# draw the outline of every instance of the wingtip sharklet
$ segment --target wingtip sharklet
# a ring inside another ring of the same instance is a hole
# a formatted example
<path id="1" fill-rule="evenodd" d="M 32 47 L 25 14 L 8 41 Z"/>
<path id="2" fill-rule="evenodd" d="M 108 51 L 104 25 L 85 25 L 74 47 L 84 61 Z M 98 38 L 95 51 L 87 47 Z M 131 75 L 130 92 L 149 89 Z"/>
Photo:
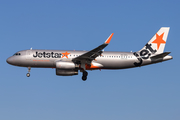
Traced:
<path id="1" fill-rule="evenodd" d="M 112 33 L 107 39 L 105 42 L 105 44 L 109 44 L 114 33 Z"/>

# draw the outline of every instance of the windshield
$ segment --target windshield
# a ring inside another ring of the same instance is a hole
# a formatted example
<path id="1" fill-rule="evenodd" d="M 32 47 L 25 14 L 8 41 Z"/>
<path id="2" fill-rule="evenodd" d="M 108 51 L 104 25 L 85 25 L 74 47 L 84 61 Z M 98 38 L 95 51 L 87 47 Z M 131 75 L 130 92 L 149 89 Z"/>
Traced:
<path id="1" fill-rule="evenodd" d="M 12 56 L 17 56 L 22 55 L 20 53 L 16 53 Z"/>

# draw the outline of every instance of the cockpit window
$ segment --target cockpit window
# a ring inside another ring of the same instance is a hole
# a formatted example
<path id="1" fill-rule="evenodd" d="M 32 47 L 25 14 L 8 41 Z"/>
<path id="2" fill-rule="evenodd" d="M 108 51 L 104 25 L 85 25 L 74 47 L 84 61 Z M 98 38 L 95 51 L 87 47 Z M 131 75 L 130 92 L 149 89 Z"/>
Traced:
<path id="1" fill-rule="evenodd" d="M 18 56 L 22 54 L 19 53 L 15 53 L 14 56 Z"/>

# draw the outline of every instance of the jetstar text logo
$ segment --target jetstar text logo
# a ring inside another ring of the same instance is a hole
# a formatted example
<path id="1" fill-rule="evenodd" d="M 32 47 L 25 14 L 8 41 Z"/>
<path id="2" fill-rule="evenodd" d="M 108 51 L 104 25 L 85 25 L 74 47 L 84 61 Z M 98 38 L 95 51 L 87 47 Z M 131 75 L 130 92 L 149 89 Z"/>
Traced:
<path id="1" fill-rule="evenodd" d="M 61 58 L 62 54 L 61 53 L 47 52 L 37 52 L 37 50 L 35 54 L 33 54 L 33 56 L 34 58 L 39 57 L 40 58 L 44 57 L 45 58 Z"/>
<path id="2" fill-rule="evenodd" d="M 36 57 L 41 58 L 61 58 L 66 57 L 68 60 L 68 55 L 71 54 L 67 52 L 63 53 L 47 52 L 40 52 L 36 51 L 35 55 L 34 53 L 33 56 L 34 58 L 38 58 Z"/>
<path id="3" fill-rule="evenodd" d="M 156 43 L 157 45 L 157 51 L 155 48 L 155 51 L 152 47 L 152 44 L 148 44 L 148 42 L 145 46 L 145 49 L 141 50 L 139 54 L 136 52 L 133 53 L 137 58 L 139 62 L 135 62 L 134 65 L 137 66 L 141 66 L 142 62 L 143 64 L 143 59 L 148 59 L 151 55 L 152 54 L 156 53 L 159 48 L 161 44 L 165 44 L 166 43 L 163 39 L 164 33 L 163 33 L 160 35 L 159 36 L 156 32 L 156 39 L 151 43 Z"/>
<path id="4" fill-rule="evenodd" d="M 133 53 L 137 58 L 139 62 L 140 63 L 135 62 L 134 65 L 137 66 L 141 66 L 141 65 L 143 61 L 142 59 L 148 59 L 151 55 L 152 52 L 153 54 L 157 52 L 157 50 L 153 50 L 152 46 L 151 48 L 152 44 L 148 44 L 148 43 L 144 46 L 146 46 L 145 49 L 141 50 L 139 54 L 136 52 Z M 148 50 L 149 50 L 149 51 L 148 52 Z"/>

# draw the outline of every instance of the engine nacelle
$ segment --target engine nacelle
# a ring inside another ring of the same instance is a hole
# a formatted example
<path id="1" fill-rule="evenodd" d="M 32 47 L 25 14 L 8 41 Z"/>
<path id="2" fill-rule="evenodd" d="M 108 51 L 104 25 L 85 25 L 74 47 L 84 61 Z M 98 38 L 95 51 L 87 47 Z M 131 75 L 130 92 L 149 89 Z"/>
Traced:
<path id="1" fill-rule="evenodd" d="M 57 69 L 56 67 L 56 75 L 63 76 L 67 76 L 78 75 L 78 70 L 74 70 L 68 69 L 64 70 L 66 69 Z"/>
<path id="2" fill-rule="evenodd" d="M 73 62 L 65 61 L 59 61 L 57 62 L 56 63 L 56 68 L 59 69 L 75 69 L 76 67 L 76 66 Z"/>

